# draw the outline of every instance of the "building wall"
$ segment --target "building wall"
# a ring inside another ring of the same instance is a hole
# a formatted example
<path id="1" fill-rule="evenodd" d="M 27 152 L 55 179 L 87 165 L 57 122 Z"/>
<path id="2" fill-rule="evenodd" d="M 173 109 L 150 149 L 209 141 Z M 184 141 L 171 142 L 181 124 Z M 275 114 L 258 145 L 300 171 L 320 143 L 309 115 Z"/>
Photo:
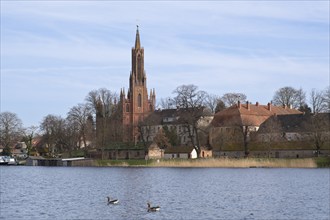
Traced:
<path id="1" fill-rule="evenodd" d="M 201 149 L 200 156 L 202 158 L 208 158 L 212 157 L 213 153 L 212 155 L 212 150 L 209 150 Z"/>
<path id="2" fill-rule="evenodd" d="M 262 158 L 268 158 L 266 157 L 275 158 L 306 158 L 315 157 L 316 155 L 316 151 L 314 150 L 273 150 L 269 151 L 250 151 L 249 157 Z M 244 157 L 244 151 L 214 151 L 213 154 L 214 157 L 224 157 L 237 158 Z M 320 150 L 321 154 L 320 155 L 326 156 L 330 155 L 330 150 Z"/>
<path id="3" fill-rule="evenodd" d="M 177 136 L 179 139 L 179 145 L 189 145 L 190 142 L 191 144 L 191 140 L 188 133 L 187 128 L 180 124 L 176 124 L 174 125 L 165 125 L 168 126 L 170 129 L 170 127 L 174 127 L 176 131 Z M 163 125 L 152 125 L 150 126 L 143 126 L 143 133 L 144 139 L 148 142 L 152 142 L 156 136 L 158 132 L 162 129 L 163 129 Z M 195 144 L 196 142 L 196 137 L 195 139 Z"/>
<path id="4" fill-rule="evenodd" d="M 190 153 L 165 153 L 164 156 L 165 159 L 173 159 L 177 158 L 184 159 L 196 159 L 197 157 L 197 153 L 195 149 Z"/>
<path id="5" fill-rule="evenodd" d="M 149 147 L 148 154 L 148 158 L 151 159 L 160 159 L 164 157 L 164 150 L 159 148 L 157 145 L 158 144 L 153 143 L 155 144 L 153 144 Z"/>

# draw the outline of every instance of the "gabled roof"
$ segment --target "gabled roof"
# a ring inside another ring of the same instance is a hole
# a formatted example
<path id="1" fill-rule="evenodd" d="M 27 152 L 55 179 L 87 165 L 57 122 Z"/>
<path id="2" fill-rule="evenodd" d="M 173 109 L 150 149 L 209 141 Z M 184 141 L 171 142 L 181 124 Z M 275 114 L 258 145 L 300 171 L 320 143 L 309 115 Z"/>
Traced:
<path id="1" fill-rule="evenodd" d="M 234 105 L 226 109 L 215 114 L 214 118 L 211 124 L 216 127 L 228 126 L 239 125 L 243 125 L 259 126 L 272 115 L 282 115 L 297 114 L 301 114 L 303 113 L 295 109 L 284 107 L 275 106 L 269 103 L 266 105 L 259 105 L 257 102 L 255 105 L 250 103 L 242 104 L 238 103 L 237 105 Z"/>
<path id="2" fill-rule="evenodd" d="M 323 129 L 329 131 L 330 127 L 329 128 L 330 120 L 330 113 L 320 113 L 316 115 L 303 114 L 299 114 L 283 115 L 273 116 L 264 122 L 260 127 L 258 132 L 261 133 L 266 133 L 268 132 L 266 128 L 271 123 L 273 119 L 277 120 L 280 126 L 281 132 L 309 132 L 309 128 L 310 129 L 308 125 L 311 123 L 311 118 L 315 118 L 322 121 L 322 124 L 315 125 L 320 129 Z"/>

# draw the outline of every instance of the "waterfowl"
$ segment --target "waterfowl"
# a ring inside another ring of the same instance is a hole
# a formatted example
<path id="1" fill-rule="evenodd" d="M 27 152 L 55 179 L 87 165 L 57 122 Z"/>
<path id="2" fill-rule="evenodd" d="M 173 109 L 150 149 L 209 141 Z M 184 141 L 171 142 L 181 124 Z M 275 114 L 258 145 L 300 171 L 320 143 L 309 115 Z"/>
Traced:
<path id="1" fill-rule="evenodd" d="M 150 203 L 147 203 L 148 207 L 148 212 L 155 212 L 160 210 L 160 206 L 151 207 Z"/>
<path id="2" fill-rule="evenodd" d="M 111 204 L 116 204 L 120 201 L 117 199 L 111 200 L 111 199 L 108 195 L 107 200 L 108 198 L 108 205 Z"/>

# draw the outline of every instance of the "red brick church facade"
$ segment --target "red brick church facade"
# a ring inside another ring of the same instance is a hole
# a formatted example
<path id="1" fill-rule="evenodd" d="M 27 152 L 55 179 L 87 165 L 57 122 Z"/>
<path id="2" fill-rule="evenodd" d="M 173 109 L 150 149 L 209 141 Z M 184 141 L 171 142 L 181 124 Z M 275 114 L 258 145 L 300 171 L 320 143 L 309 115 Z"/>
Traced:
<path id="1" fill-rule="evenodd" d="M 135 43 L 135 47 L 132 50 L 132 63 L 129 81 L 129 88 L 126 95 L 125 89 L 121 89 L 120 96 L 120 103 L 122 111 L 123 142 L 132 142 L 137 143 L 140 139 L 139 128 L 139 123 L 144 121 L 144 120 L 150 113 L 154 112 L 155 108 L 156 97 L 155 90 L 150 90 L 150 94 L 148 96 L 147 83 L 147 79 L 146 74 L 144 68 L 144 49 L 140 43 L 140 37 L 138 28 L 137 27 Z"/>

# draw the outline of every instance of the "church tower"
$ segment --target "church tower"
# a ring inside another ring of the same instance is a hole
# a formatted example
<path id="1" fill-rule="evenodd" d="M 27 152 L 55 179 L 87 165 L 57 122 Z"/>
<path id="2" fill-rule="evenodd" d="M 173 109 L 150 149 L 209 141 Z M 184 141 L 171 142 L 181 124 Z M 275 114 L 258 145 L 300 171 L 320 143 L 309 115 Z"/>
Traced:
<path id="1" fill-rule="evenodd" d="M 132 60 L 130 76 L 129 81 L 129 88 L 126 95 L 125 89 L 122 89 L 120 95 L 120 99 L 122 106 L 122 114 L 123 136 L 124 142 L 136 142 L 140 141 L 139 127 L 139 123 L 143 122 L 146 117 L 155 110 L 155 103 L 156 99 L 155 90 L 150 90 L 150 94 L 148 96 L 147 85 L 147 80 L 146 73 L 144 69 L 144 49 L 145 48 L 141 47 L 139 30 L 137 25 L 135 44 L 135 46 L 132 50 Z"/>

